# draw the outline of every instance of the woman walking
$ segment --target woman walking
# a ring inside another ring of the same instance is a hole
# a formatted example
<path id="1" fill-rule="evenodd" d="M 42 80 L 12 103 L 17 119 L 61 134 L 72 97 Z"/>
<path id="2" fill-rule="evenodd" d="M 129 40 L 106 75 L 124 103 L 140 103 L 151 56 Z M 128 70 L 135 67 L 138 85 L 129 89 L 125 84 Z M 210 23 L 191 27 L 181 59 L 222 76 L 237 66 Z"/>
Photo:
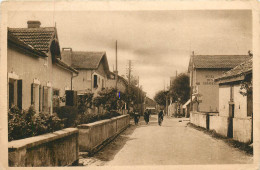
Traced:
<path id="1" fill-rule="evenodd" d="M 163 115 L 164 117 L 163 112 L 163 110 L 161 109 L 158 115 L 158 123 L 160 127 L 162 122 L 163 120 Z"/>
<path id="2" fill-rule="evenodd" d="M 149 122 L 150 114 L 148 109 L 146 109 L 144 113 L 144 119 L 147 125 Z"/>

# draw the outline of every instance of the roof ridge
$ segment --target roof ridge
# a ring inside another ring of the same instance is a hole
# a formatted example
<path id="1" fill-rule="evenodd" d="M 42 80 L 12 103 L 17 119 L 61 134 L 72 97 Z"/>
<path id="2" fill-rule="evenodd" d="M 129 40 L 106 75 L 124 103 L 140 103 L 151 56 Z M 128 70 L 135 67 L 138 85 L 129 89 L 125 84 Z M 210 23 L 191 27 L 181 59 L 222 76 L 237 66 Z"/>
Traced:
<path id="1" fill-rule="evenodd" d="M 55 29 L 55 27 L 44 27 L 32 28 L 28 28 L 26 27 L 22 28 L 18 28 L 14 27 L 16 28 L 8 27 L 8 29 L 40 29 L 51 28 Z"/>
<path id="2" fill-rule="evenodd" d="M 248 55 L 194 55 L 194 57 L 199 56 L 250 56 Z"/>
<path id="3" fill-rule="evenodd" d="M 72 51 L 73 54 L 74 52 L 77 53 L 106 53 L 106 51 Z"/>

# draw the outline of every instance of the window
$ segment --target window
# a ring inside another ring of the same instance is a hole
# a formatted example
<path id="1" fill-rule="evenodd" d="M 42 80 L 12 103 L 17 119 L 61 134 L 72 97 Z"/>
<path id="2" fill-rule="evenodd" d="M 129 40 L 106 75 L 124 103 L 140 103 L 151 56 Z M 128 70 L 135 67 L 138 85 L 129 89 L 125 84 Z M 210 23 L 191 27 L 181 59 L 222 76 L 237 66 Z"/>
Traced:
<path id="1" fill-rule="evenodd" d="M 98 87 L 97 80 L 97 75 L 94 75 L 94 88 L 97 88 Z"/>
<path id="2" fill-rule="evenodd" d="M 9 79 L 9 83 L 8 85 L 9 91 L 8 95 L 9 99 L 9 108 L 10 108 L 14 105 L 18 107 L 20 109 L 22 109 L 22 80 Z"/>

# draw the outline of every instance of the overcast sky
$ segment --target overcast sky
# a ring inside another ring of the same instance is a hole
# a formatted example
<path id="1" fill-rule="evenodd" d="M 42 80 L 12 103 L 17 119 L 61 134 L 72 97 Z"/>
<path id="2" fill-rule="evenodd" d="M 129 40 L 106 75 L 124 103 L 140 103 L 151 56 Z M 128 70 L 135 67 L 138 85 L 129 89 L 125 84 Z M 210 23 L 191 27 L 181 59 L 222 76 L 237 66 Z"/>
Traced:
<path id="1" fill-rule="evenodd" d="M 195 54 L 230 54 L 245 55 L 250 49 L 252 52 L 252 20 L 251 11 L 234 10 L 210 11 L 117 11 L 111 12 L 101 11 L 71 12 L 10 12 L 8 16 L 8 27 L 27 27 L 27 20 L 39 20 L 43 27 L 54 26 L 55 21 L 57 27 L 59 40 L 61 47 L 71 47 L 75 51 L 106 51 L 111 72 L 115 63 L 115 41 L 118 40 L 118 65 L 119 75 L 125 74 L 129 59 L 133 61 L 133 74 L 140 77 L 140 84 L 149 97 L 153 98 L 156 91 L 164 89 L 164 81 L 166 86 L 169 85 L 169 77 L 175 75 L 177 69 L 178 73 L 187 72 L 191 51 L 195 51 Z"/>

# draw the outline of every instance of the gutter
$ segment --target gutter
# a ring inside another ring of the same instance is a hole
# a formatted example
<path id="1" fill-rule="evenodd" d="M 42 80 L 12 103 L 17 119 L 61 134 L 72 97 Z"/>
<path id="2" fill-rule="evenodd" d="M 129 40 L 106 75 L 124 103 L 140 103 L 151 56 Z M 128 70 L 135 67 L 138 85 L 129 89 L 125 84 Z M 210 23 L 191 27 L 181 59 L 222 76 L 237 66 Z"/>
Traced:
<path id="1" fill-rule="evenodd" d="M 72 91 L 72 86 L 73 78 L 78 76 L 78 75 L 77 73 L 74 77 L 72 72 L 71 81 L 71 89 Z"/>

